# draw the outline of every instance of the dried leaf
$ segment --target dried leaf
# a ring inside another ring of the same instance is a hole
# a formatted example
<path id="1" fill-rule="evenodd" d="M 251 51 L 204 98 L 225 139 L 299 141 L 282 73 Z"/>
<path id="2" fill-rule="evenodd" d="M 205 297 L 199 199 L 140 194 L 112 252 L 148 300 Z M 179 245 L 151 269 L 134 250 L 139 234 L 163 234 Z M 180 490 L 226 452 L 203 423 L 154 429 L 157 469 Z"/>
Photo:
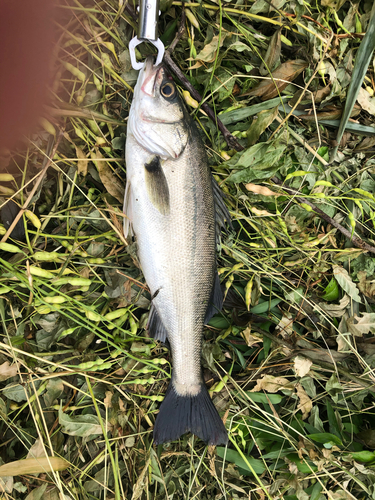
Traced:
<path id="1" fill-rule="evenodd" d="M 8 379 L 9 378 L 16 376 L 18 372 L 19 363 L 15 363 L 11 365 L 8 361 L 7 361 L 0 365 L 0 382 Z"/>
<path id="2" fill-rule="evenodd" d="M 302 413 L 302 419 L 305 420 L 308 416 L 311 411 L 312 407 L 312 402 L 306 392 L 303 388 L 301 384 L 297 384 L 296 386 L 296 390 L 298 398 L 299 398 L 300 402 L 297 407 Z"/>
<path id="3" fill-rule="evenodd" d="M 313 364 L 311 360 L 304 358 L 300 356 L 297 356 L 294 360 L 294 368 L 295 372 L 298 377 L 304 377 L 309 371 L 312 365 Z"/>
<path id="4" fill-rule="evenodd" d="M 209 44 L 205 45 L 202 51 L 198 54 L 197 55 L 195 59 L 199 61 L 212 62 L 215 60 L 217 52 L 218 46 L 221 48 L 225 39 L 226 33 L 222 32 L 220 38 L 218 35 L 213 37 L 211 42 Z M 219 44 L 220 41 L 220 46 Z"/>
<path id="5" fill-rule="evenodd" d="M 359 282 L 358 287 L 361 292 L 366 296 L 372 299 L 375 295 L 375 280 L 366 280 L 367 274 L 365 271 L 360 271 L 357 276 L 358 276 Z"/>
<path id="6" fill-rule="evenodd" d="M 151 458 L 149 458 L 146 463 L 144 467 L 139 475 L 137 480 L 133 487 L 133 491 L 132 495 L 131 500 L 138 500 L 142 496 L 146 486 L 148 482 L 148 473 L 149 467 L 151 460 Z"/>
<path id="7" fill-rule="evenodd" d="M 280 333 L 283 338 L 287 338 L 294 334 L 293 327 L 293 318 L 292 314 L 288 313 L 284 313 L 283 317 L 280 320 L 277 326 L 276 325 L 276 330 Z"/>
<path id="8" fill-rule="evenodd" d="M 278 62 L 280 57 L 281 47 L 281 28 L 274 33 L 269 42 L 266 54 L 262 63 L 259 69 L 261 75 L 264 76 L 268 75 L 270 71 L 272 71 Z"/>
<path id="9" fill-rule="evenodd" d="M 285 89 L 287 85 L 295 79 L 308 65 L 305 60 L 290 60 L 280 65 L 272 74 L 272 80 L 263 80 L 253 89 L 245 95 L 257 96 L 262 98 L 263 101 L 277 96 L 281 91 Z"/>
<path id="10" fill-rule="evenodd" d="M 78 159 L 77 164 L 78 174 L 85 176 L 87 175 L 87 172 L 89 160 L 88 161 L 87 157 L 83 151 L 79 146 L 75 145 L 76 152 L 77 158 Z"/>
<path id="11" fill-rule="evenodd" d="M 70 466 L 69 462 L 62 458 L 56 457 L 42 457 L 40 458 L 35 458 L 16 461 L 5 464 L 0 467 L 0 477 L 9 476 L 16 476 L 28 474 L 36 474 L 64 470 Z"/>
<path id="12" fill-rule="evenodd" d="M 353 335 L 362 337 L 361 336 L 370 332 L 375 334 L 375 313 L 362 313 L 362 317 L 355 315 L 354 318 L 349 318 L 347 321 L 347 325 L 349 330 Z M 358 322 L 354 323 L 354 321 L 355 320 Z"/>
<path id="13" fill-rule="evenodd" d="M 350 302 L 350 298 L 345 294 L 343 298 L 339 301 L 339 304 L 323 303 L 319 303 L 320 308 L 332 317 L 340 317 L 344 315 L 345 313 L 346 308 Z"/>
<path id="14" fill-rule="evenodd" d="M 27 459 L 31 458 L 35 458 L 45 457 L 46 453 L 45 448 L 41 439 L 37 438 L 35 442 L 31 447 L 27 455 Z"/>
<path id="15" fill-rule="evenodd" d="M 259 379 L 258 378 L 256 385 L 250 392 L 259 392 L 263 390 L 267 392 L 274 393 L 280 390 L 284 389 L 289 390 L 293 390 L 294 384 L 287 379 L 282 377 L 275 377 L 271 375 L 266 375 Z"/>
<path id="16" fill-rule="evenodd" d="M 119 202 L 123 203 L 124 199 L 124 187 L 118 177 L 114 175 L 108 163 L 98 149 L 97 149 L 91 153 L 92 159 L 96 166 L 102 183 L 110 195 L 117 199 Z"/>
<path id="17" fill-rule="evenodd" d="M 369 93 L 363 88 L 361 87 L 360 89 L 357 97 L 357 101 L 361 106 L 364 110 L 373 115 L 375 115 L 375 97 L 371 97 Z"/>
<path id="18" fill-rule="evenodd" d="M 318 112 L 315 117 L 315 115 L 312 111 L 308 114 L 304 113 L 299 115 L 299 118 L 308 121 L 313 121 L 315 122 L 317 118 L 318 121 L 327 120 L 335 120 L 340 118 L 342 114 L 343 110 L 341 107 L 339 108 L 335 106 L 327 106 L 322 112 Z M 361 110 L 360 106 L 355 105 L 352 110 L 350 115 L 352 118 L 357 116 L 360 114 Z"/>
<path id="19" fill-rule="evenodd" d="M 244 339 L 246 343 L 250 348 L 254 345 L 258 345 L 262 343 L 263 343 L 263 337 L 255 332 L 251 334 L 251 329 L 252 328 L 248 327 L 246 329 L 241 332 L 241 335 Z"/>
<path id="20" fill-rule="evenodd" d="M 301 102 L 298 108 L 299 109 L 306 106 L 308 104 L 311 110 L 311 105 L 314 100 L 314 104 L 318 104 L 330 94 L 330 83 L 328 85 L 320 89 L 315 92 L 305 92 Z M 293 106 L 297 103 L 303 91 L 302 89 L 296 92 L 293 97 L 289 102 L 289 106 Z"/>

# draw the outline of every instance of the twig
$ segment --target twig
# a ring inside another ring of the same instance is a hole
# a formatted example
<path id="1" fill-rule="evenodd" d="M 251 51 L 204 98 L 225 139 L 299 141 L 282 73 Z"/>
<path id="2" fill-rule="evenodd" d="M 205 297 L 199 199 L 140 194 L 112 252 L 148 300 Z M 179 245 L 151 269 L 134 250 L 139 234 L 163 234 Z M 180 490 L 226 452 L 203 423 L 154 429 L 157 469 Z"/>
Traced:
<path id="1" fill-rule="evenodd" d="M 43 179 L 49 167 L 56 152 L 62 136 L 61 131 L 52 150 L 47 152 L 44 161 L 44 165 L 41 171 L 39 172 L 38 177 L 27 199 L 18 213 L 14 219 L 12 223 L 5 234 L 1 240 L 1 242 L 5 242 L 11 234 L 13 230 L 27 208 L 30 202 L 36 191 Z"/>
<path id="2" fill-rule="evenodd" d="M 203 103 L 201 107 L 207 114 L 210 119 L 216 124 L 223 135 L 225 140 L 230 148 L 240 152 L 244 149 L 234 136 L 233 136 L 208 105 L 207 103 Z M 202 97 L 200 94 L 192 85 L 172 59 L 169 53 L 167 51 L 164 56 L 164 61 L 168 67 L 175 75 L 180 81 L 183 85 L 198 102 L 202 101 Z"/>
<path id="3" fill-rule="evenodd" d="M 185 7 L 183 4 L 182 9 L 182 10 L 179 28 L 174 38 L 174 39 L 167 50 L 168 54 L 174 53 L 173 52 L 178 43 L 182 37 L 185 31 L 185 26 L 186 16 Z"/>
<path id="4" fill-rule="evenodd" d="M 277 177 L 272 177 L 271 180 L 277 185 L 281 187 L 287 192 L 291 194 L 296 195 L 296 199 L 301 203 L 304 203 L 310 206 L 317 215 L 337 229 L 346 237 L 353 243 L 353 245 L 365 251 L 369 251 L 375 254 L 375 248 L 364 241 L 360 238 L 350 234 L 352 233 L 332 218 L 306 198 L 300 196 L 297 191 L 282 184 L 282 182 Z"/>

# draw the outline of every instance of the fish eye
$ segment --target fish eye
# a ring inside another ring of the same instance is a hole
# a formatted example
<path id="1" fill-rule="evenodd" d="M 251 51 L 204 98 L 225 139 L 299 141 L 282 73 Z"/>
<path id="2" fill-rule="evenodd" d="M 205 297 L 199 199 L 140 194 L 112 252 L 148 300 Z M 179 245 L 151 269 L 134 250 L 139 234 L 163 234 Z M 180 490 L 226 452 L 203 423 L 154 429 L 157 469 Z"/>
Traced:
<path id="1" fill-rule="evenodd" d="M 167 82 L 169 83 L 165 83 L 161 88 L 161 92 L 162 96 L 168 99 L 174 97 L 176 89 L 173 83 Z"/>

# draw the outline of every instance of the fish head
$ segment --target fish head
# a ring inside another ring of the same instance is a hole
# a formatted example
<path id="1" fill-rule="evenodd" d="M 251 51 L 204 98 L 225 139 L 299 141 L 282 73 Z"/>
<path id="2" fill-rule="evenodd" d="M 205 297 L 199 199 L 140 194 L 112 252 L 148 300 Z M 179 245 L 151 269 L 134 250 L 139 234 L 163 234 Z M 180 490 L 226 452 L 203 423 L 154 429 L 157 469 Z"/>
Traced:
<path id="1" fill-rule="evenodd" d="M 139 74 L 137 83 L 134 90 L 134 95 L 129 120 L 129 127 L 138 143 L 150 152 L 165 159 L 178 158 L 185 148 L 189 137 L 189 117 L 175 84 L 172 78 L 163 64 L 154 67 L 154 59 L 149 56 Z"/>

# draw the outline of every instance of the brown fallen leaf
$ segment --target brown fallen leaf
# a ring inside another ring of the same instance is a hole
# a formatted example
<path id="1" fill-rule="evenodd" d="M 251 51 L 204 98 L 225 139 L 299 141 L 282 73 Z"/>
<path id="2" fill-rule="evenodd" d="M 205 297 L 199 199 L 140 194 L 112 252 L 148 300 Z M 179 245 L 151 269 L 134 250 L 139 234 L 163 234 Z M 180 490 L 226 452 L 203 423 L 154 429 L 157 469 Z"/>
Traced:
<path id="1" fill-rule="evenodd" d="M 340 118 L 342 114 L 342 109 L 335 106 L 328 106 L 325 110 L 321 112 L 317 112 L 317 120 L 335 120 Z M 302 114 L 297 117 L 306 121 L 315 121 L 315 116 L 312 109 L 309 113 Z M 350 116 L 353 117 L 359 115 L 361 111 L 361 106 L 355 105 L 352 111 Z"/>
<path id="2" fill-rule="evenodd" d="M 88 161 L 87 157 L 83 151 L 79 146 L 75 145 L 76 152 L 77 158 L 78 159 L 77 164 L 78 174 L 85 176 L 87 175 L 87 172 L 89 160 Z"/>
<path id="3" fill-rule="evenodd" d="M 305 93 L 297 109 L 303 109 L 303 106 L 311 104 L 314 101 L 315 104 L 319 104 L 322 100 L 328 96 L 330 92 L 331 86 L 329 83 L 328 85 L 320 89 L 315 92 L 305 92 Z M 297 103 L 303 91 L 302 89 L 296 92 L 293 97 L 288 103 L 292 107 Z"/>
<path id="4" fill-rule="evenodd" d="M 308 416 L 312 409 L 312 402 L 311 400 L 304 389 L 301 384 L 297 384 L 296 386 L 296 390 L 298 398 L 299 398 L 300 402 L 297 407 L 302 413 L 302 420 L 305 420 Z"/>
<path id="5" fill-rule="evenodd" d="M 97 149 L 91 153 L 92 160 L 96 166 L 101 180 L 104 186 L 110 195 L 117 199 L 119 202 L 123 203 L 125 190 L 119 178 L 114 175 L 108 163 L 104 158 L 99 149 Z"/>
<path id="6" fill-rule="evenodd" d="M 312 365 L 313 364 L 311 360 L 305 358 L 300 356 L 297 356 L 294 360 L 294 370 L 297 376 L 302 378 L 303 377 L 309 372 Z"/>
<path id="7" fill-rule="evenodd" d="M 290 60 L 280 65 L 272 74 L 272 78 L 270 79 L 263 80 L 253 89 L 247 93 L 243 94 L 243 96 L 258 96 L 264 101 L 276 97 L 281 91 L 285 89 L 288 84 L 296 79 L 296 78 L 309 64 L 303 60 Z"/>
<path id="8" fill-rule="evenodd" d="M 269 73 L 276 65 L 279 59 L 281 51 L 281 28 L 274 33 L 269 42 L 268 48 L 266 54 L 262 63 L 259 69 L 261 75 L 266 77 Z"/>
<path id="9" fill-rule="evenodd" d="M 67 469 L 71 464 L 63 458 L 55 457 L 42 457 L 40 458 L 36 458 L 20 460 L 8 463 L 0 466 L 0 477 L 9 476 L 16 476 L 28 474 L 36 474 L 54 471 L 59 471 Z"/>
<path id="10" fill-rule="evenodd" d="M 0 382 L 8 379 L 17 375 L 18 371 L 19 364 L 15 363 L 11 365 L 8 361 L 7 361 L 0 365 Z"/>
<path id="11" fill-rule="evenodd" d="M 271 375 L 265 375 L 260 379 L 258 379 L 256 385 L 250 392 L 259 392 L 263 390 L 270 393 L 275 393 L 280 390 L 285 389 L 293 391 L 294 387 L 294 383 L 283 377 L 275 377 Z"/>

